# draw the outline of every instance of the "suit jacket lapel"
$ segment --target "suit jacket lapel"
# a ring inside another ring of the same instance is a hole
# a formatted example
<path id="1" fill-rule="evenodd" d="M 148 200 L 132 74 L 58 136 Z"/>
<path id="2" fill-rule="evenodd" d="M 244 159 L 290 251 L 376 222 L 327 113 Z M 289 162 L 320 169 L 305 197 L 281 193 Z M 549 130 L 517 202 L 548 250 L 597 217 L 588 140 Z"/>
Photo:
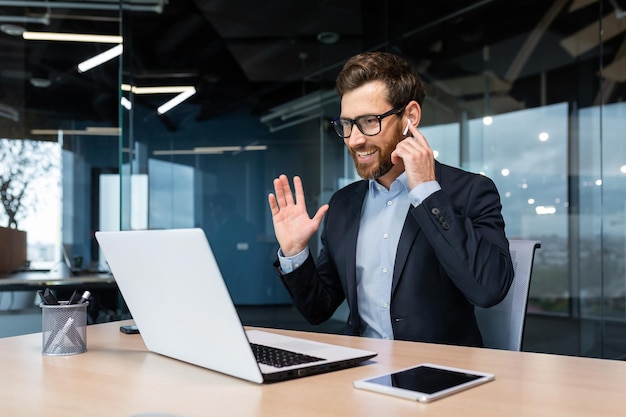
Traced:
<path id="1" fill-rule="evenodd" d="M 405 266 L 411 248 L 421 228 L 411 213 L 416 208 L 411 205 L 409 208 L 401 234 L 398 246 L 394 268 L 394 274 L 392 284 L 392 295 L 396 288 Z M 440 177 L 441 171 L 441 164 L 435 161 L 435 175 L 438 181 L 441 183 Z"/>
<path id="2" fill-rule="evenodd" d="M 403 271 L 412 246 L 421 228 L 411 213 L 416 208 L 412 206 L 408 210 L 400 236 L 400 242 L 398 242 L 398 250 L 396 253 L 396 261 L 393 270 L 393 280 L 391 286 L 391 295 L 395 291 Z M 441 164 L 435 160 L 435 176 L 441 185 Z"/>
<path id="3" fill-rule="evenodd" d="M 405 266 L 411 248 L 421 228 L 411 213 L 416 207 L 411 206 L 407 212 L 404 225 L 401 234 L 397 250 L 394 268 L 394 273 L 392 283 L 392 295 L 396 288 Z"/>
<path id="4" fill-rule="evenodd" d="M 352 213 L 346 220 L 348 226 L 348 230 L 346 234 L 343 238 L 346 245 L 346 255 L 350 262 L 347 262 L 346 271 L 346 276 L 348 293 L 347 297 L 356 312 L 357 303 L 356 282 L 356 251 L 362 207 L 364 199 L 368 190 L 368 181 L 361 181 L 358 187 L 356 187 L 354 193 L 347 203 L 346 213 Z"/>

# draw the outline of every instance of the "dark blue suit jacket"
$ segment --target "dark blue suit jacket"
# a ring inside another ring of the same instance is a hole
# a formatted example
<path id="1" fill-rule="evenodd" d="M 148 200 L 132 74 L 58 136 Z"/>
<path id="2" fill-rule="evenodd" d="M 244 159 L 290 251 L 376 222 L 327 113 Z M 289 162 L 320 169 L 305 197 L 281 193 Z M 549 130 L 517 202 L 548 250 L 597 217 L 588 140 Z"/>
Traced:
<path id="1" fill-rule="evenodd" d="M 482 346 L 482 340 L 474 315 L 474 306 L 488 307 L 496 304 L 504 298 L 512 282 L 513 268 L 505 234 L 499 194 L 492 180 L 482 175 L 471 173 L 436 162 L 436 174 L 441 190 L 431 195 L 417 207 L 409 206 L 398 246 L 393 277 L 390 309 L 394 339 L 475 346 Z M 357 301 L 355 256 L 361 209 L 368 187 L 368 181 L 360 181 L 342 188 L 331 197 L 323 225 L 321 251 L 315 262 L 310 255 L 304 264 L 291 273 L 279 275 L 298 309 L 309 322 L 317 324 L 329 319 L 343 300 L 347 299 L 350 311 L 346 329 L 347 334 L 359 335 L 360 322 Z"/>

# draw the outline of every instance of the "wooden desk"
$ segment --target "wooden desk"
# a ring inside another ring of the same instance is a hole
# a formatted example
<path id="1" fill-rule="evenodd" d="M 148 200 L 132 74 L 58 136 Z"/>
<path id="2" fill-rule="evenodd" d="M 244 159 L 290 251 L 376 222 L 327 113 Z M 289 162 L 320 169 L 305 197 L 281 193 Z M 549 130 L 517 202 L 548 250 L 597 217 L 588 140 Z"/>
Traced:
<path id="1" fill-rule="evenodd" d="M 280 333 L 292 334 L 316 340 L 347 345 L 376 351 L 380 354 L 368 364 L 345 370 L 267 385 L 258 385 L 147 352 L 140 335 L 123 335 L 118 329 L 125 321 L 87 326 L 88 352 L 76 356 L 48 357 L 41 355 L 41 333 L 0 339 L 0 415 L 13 417 L 32 416 L 148 417 L 153 413 L 172 417 L 243 416 L 298 417 L 321 416 L 455 416 L 525 416 L 567 417 L 623 416 L 625 411 L 626 362 L 596 359 L 370 339 L 314 333 L 274 330 Z M 420 363 L 430 362 L 491 372 L 496 375 L 496 381 L 426 404 L 355 389 L 351 385 L 353 380 Z"/>

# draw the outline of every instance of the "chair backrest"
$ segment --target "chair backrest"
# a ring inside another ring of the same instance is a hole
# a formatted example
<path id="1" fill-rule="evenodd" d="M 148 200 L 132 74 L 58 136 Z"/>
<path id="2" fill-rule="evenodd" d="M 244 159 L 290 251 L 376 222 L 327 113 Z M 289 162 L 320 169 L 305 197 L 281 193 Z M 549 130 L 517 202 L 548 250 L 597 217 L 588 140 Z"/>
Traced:
<path id="1" fill-rule="evenodd" d="M 482 336 L 485 347 L 517 351 L 521 350 L 527 307 L 530 282 L 535 252 L 541 245 L 539 241 L 532 240 L 510 239 L 509 246 L 514 269 L 514 277 L 510 288 L 505 298 L 498 304 L 489 308 L 475 307 L 475 313 Z"/>

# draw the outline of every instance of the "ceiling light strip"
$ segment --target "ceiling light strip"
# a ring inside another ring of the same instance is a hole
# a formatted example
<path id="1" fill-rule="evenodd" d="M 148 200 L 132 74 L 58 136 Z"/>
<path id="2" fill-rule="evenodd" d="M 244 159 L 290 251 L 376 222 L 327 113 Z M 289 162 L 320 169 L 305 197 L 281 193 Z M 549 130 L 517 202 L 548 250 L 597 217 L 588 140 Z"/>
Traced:
<path id="1" fill-rule="evenodd" d="M 121 7 L 122 9 L 138 11 L 150 11 L 158 13 L 162 13 L 164 0 L 156 0 L 151 4 L 140 5 L 138 4 L 131 4 L 122 1 L 120 5 L 116 2 L 102 3 L 90 2 L 86 1 L 76 2 L 48 1 L 38 1 L 28 0 L 24 1 L 14 0 L 0 0 L 0 6 L 21 7 L 39 7 L 48 9 L 52 8 L 73 9 L 106 10 L 118 11 Z"/>
<path id="2" fill-rule="evenodd" d="M 104 52 L 93 57 L 78 64 L 78 72 L 83 73 L 113 59 L 122 54 L 123 50 L 123 44 L 120 44 Z"/>
<path id="3" fill-rule="evenodd" d="M 119 44 L 123 43 L 123 37 L 114 35 L 105 35 L 89 34 L 69 33 L 47 32 L 40 32 L 24 31 L 21 36 L 26 40 L 60 41 L 79 42 L 104 43 L 112 43 Z"/>
<path id="4" fill-rule="evenodd" d="M 86 131 L 91 132 L 106 132 L 111 133 L 118 134 L 122 131 L 120 127 L 86 127 Z"/>
<path id="5" fill-rule="evenodd" d="M 161 115 L 167 112 L 187 99 L 196 93 L 196 89 L 193 87 L 179 94 L 173 98 L 157 108 L 157 113 Z"/>
<path id="6" fill-rule="evenodd" d="M 57 135 L 61 133 L 65 135 L 75 135 L 98 136 L 117 136 L 121 133 L 120 128 L 88 128 L 84 130 L 75 130 L 53 129 L 32 129 L 30 133 L 34 135 Z"/>
<path id="7" fill-rule="evenodd" d="M 188 149 L 190 150 L 157 150 L 153 151 L 153 155 L 189 155 L 199 154 L 201 152 L 198 152 L 192 149 Z M 211 153 L 215 154 L 219 154 L 222 152 L 211 152 Z M 205 153 L 210 153 L 208 152 L 202 152 Z"/>
<path id="8" fill-rule="evenodd" d="M 164 86 L 142 87 L 132 86 L 128 84 L 121 84 L 121 90 L 131 92 L 138 95 L 143 94 L 162 94 L 181 93 L 190 90 L 194 88 L 193 86 Z"/>
<path id="9" fill-rule="evenodd" d="M 153 151 L 153 155 L 187 155 L 210 154 L 218 155 L 227 152 L 233 152 L 234 155 L 244 151 L 265 151 L 268 147 L 265 145 L 249 145 L 247 146 L 226 146 L 204 147 L 197 147 L 193 149 L 173 150 L 157 150 Z"/>
<path id="10" fill-rule="evenodd" d="M 132 102 L 125 97 L 122 96 L 120 100 L 120 104 L 126 109 L 130 111 L 132 108 Z"/>
<path id="11" fill-rule="evenodd" d="M 233 151 L 237 151 L 241 150 L 241 146 L 218 146 L 214 147 L 195 147 L 193 150 L 198 153 L 211 152 L 220 152 Z"/>

